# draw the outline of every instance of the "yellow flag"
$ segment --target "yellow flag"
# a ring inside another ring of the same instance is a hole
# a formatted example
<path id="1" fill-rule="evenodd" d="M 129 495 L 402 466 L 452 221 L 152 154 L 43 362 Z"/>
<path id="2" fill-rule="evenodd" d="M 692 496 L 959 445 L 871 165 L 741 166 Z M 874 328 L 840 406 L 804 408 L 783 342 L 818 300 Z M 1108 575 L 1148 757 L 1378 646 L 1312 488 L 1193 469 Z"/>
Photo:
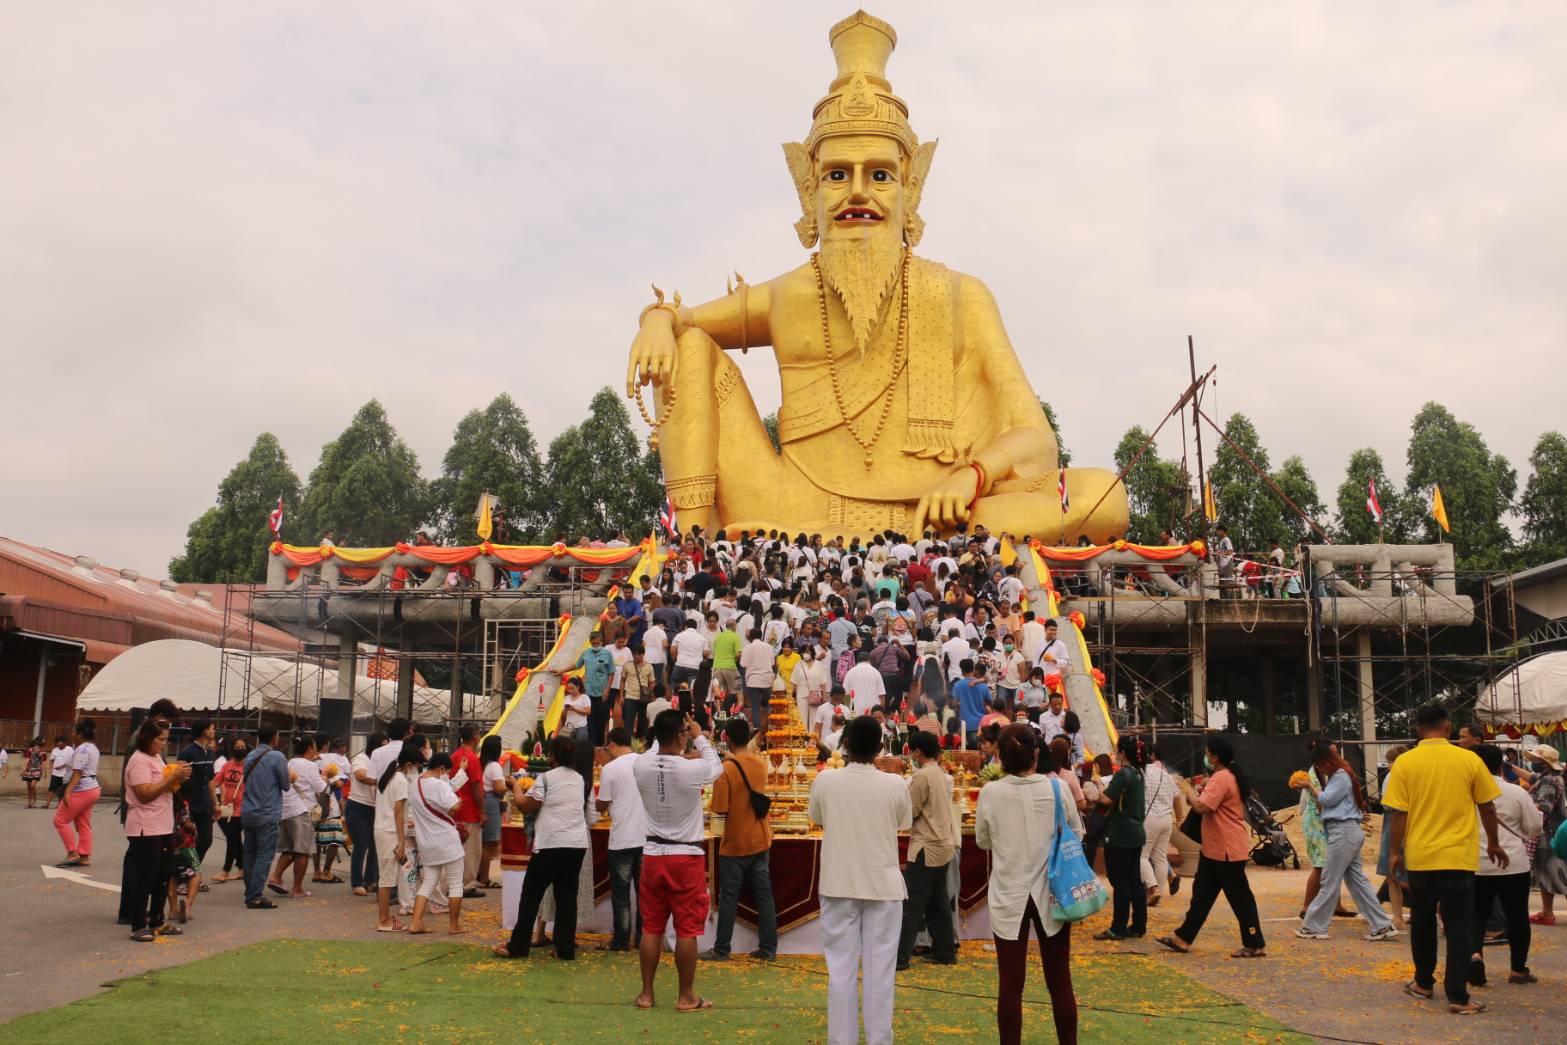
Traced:
<path id="1" fill-rule="evenodd" d="M 1003 567 L 1009 567 L 1017 562 L 1018 556 L 1016 550 L 1009 537 L 1004 536 L 1001 541 L 999 554 L 1000 562 Z"/>
<path id="2" fill-rule="evenodd" d="M 481 540 L 489 542 L 493 533 L 493 524 L 491 508 L 491 497 L 487 492 L 481 495 L 478 514 L 477 533 Z"/>
<path id="3" fill-rule="evenodd" d="M 1450 526 L 1439 485 L 1434 487 L 1432 506 L 1431 510 L 1434 518 L 1445 533 L 1450 533 Z"/>
<path id="4" fill-rule="evenodd" d="M 1210 522 L 1216 522 L 1219 516 L 1211 488 L 1211 484 L 1204 484 L 1204 502 L 1203 506 L 1206 519 Z"/>

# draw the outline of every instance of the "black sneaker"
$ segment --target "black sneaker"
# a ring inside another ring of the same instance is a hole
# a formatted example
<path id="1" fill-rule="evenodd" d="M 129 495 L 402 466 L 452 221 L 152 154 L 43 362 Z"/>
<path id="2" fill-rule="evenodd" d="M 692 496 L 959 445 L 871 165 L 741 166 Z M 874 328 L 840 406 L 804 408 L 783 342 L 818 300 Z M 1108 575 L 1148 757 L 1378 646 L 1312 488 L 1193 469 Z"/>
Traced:
<path id="1" fill-rule="evenodd" d="M 907 962 L 898 962 L 895 967 L 895 971 L 900 972 L 910 970 L 910 964 Z"/>
<path id="2" fill-rule="evenodd" d="M 760 960 L 771 961 L 776 958 L 776 953 L 770 953 L 760 949 L 750 952 L 749 957 Z"/>

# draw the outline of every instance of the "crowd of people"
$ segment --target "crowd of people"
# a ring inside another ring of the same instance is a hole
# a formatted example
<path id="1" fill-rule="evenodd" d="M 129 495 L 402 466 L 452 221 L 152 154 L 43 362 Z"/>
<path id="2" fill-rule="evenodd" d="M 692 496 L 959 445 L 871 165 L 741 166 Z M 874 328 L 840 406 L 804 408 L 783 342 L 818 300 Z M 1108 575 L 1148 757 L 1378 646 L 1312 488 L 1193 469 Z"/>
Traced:
<path id="1" fill-rule="evenodd" d="M 612 600 L 568 687 L 562 727 L 547 746 L 549 769 L 531 777 L 504 759 L 499 738 L 465 726 L 451 746 L 399 718 L 350 757 L 344 738 L 297 734 L 281 747 L 274 726 L 220 740 L 210 722 L 190 721 L 178 753 L 167 750 L 178 710 L 166 700 L 154 705 L 126 755 L 121 816 L 127 838 L 120 919 L 140 943 L 183 932 L 203 892 L 242 879 L 244 907 L 263 911 L 332 883 L 373 901 L 378 932 L 424 934 L 445 914 L 447 933 L 463 933 L 462 904 L 494 888 L 502 821 L 515 809 L 532 844 L 513 931 L 495 955 L 519 959 L 546 945 L 562 960 L 576 957 L 578 921 L 593 910 L 591 828 L 608 813 L 613 951 L 639 950 L 643 984 L 635 1005 L 652 1008 L 665 933 L 673 935 L 679 1011 L 712 1006 L 695 988 L 699 963 L 730 961 L 740 894 L 750 892 L 756 914 L 755 960 L 773 960 L 780 942 L 771 883 L 767 740 L 770 701 L 794 701 L 822 757 L 844 765 L 815 775 L 807 818 L 821 829 L 820 917 L 828 970 L 829 1041 L 890 1041 L 894 980 L 921 952 L 936 965 L 958 961 L 949 872 L 961 836 L 943 756 L 954 749 L 977 750 L 982 761 L 974 840 L 991 854 L 988 899 L 997 973 L 997 1025 L 1002 1042 L 1019 1041 L 1030 931 L 1037 942 L 1059 1040 L 1076 1040 L 1069 918 L 1049 889 L 1056 838 L 1070 832 L 1092 865 L 1100 854 L 1113 905 L 1100 941 L 1136 940 L 1148 934 L 1148 910 L 1181 890 L 1167 855 L 1176 830 L 1200 848 L 1184 921 L 1156 942 L 1180 954 L 1191 950 L 1222 892 L 1237 922 L 1236 959 L 1269 953 L 1246 870 L 1254 845 L 1245 803 L 1252 787 L 1228 736 L 1208 734 L 1198 788 L 1134 735 L 1091 757 L 1060 684 L 1075 654 L 1052 621 L 1025 610 L 1018 567 L 1000 562 L 999 541 L 982 531 L 953 542 L 885 535 L 866 543 L 749 535 L 686 543 L 664 571 Z M 1297 938 L 1326 940 L 1346 886 L 1371 941 L 1411 939 L 1413 996 L 1434 996 L 1439 910 L 1448 950 L 1443 992 L 1453 1013 L 1480 1011 L 1467 989 L 1485 982 L 1484 946 L 1507 943 L 1510 983 L 1529 983 L 1529 926 L 1554 924 L 1554 896 L 1567 890 L 1562 768 L 1554 748 L 1533 747 L 1522 765 L 1466 730 L 1449 744 L 1447 713 L 1434 705 L 1419 712 L 1420 744 L 1390 753 L 1381 859 L 1390 910 L 1385 910 L 1360 861 L 1372 801 L 1358 773 L 1331 742 L 1317 742 L 1297 776 L 1310 873 Z M 98 760 L 94 723 L 86 718 L 50 751 L 38 740 L 22 758 L 30 785 L 48 774 L 67 866 L 90 866 Z M 906 779 L 874 767 L 885 754 L 906 754 L 914 770 Z M 717 834 L 716 898 L 709 896 L 705 837 Z M 218 832 L 226 843 L 222 870 L 208 876 L 203 864 Z M 711 912 L 717 925 L 708 950 L 698 949 Z M 1530 889 L 1541 890 L 1542 911 L 1529 915 Z"/>

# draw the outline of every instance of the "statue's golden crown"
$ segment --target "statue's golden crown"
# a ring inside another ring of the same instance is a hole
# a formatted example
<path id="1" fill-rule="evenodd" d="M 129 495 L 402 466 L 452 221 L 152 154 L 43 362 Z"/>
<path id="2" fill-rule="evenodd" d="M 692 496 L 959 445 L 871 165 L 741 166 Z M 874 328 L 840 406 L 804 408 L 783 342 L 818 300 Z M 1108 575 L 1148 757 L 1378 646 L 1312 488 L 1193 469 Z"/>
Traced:
<path id="1" fill-rule="evenodd" d="M 821 141 L 830 136 L 852 134 L 878 134 L 896 138 L 910 156 L 919 142 L 909 123 L 907 104 L 894 94 L 885 75 L 886 62 L 896 45 L 897 37 L 891 25 L 860 10 L 833 26 L 829 32 L 829 39 L 837 64 L 837 75 L 829 87 L 828 94 L 815 104 L 811 130 L 804 144 L 813 155 Z"/>

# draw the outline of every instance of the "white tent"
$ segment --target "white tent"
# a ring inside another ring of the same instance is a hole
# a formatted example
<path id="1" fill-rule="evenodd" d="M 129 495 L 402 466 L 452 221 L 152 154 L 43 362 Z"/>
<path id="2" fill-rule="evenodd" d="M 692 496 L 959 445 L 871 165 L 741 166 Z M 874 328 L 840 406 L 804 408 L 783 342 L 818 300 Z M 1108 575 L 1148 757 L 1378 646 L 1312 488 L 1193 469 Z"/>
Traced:
<path id="1" fill-rule="evenodd" d="M 227 672 L 222 695 L 223 713 L 259 710 L 314 719 L 319 715 L 319 700 L 339 698 L 339 680 L 336 665 L 319 658 L 269 655 L 219 648 L 191 640 L 162 640 L 136 645 L 110 662 L 91 682 L 77 699 L 80 714 L 126 712 L 135 707 L 146 707 L 159 698 L 171 698 L 182 712 L 218 712 L 220 673 Z M 369 657 L 360 657 L 354 704 L 354 715 L 390 718 L 396 705 L 396 681 L 368 677 Z M 413 699 L 414 720 L 428 724 L 443 724 L 449 712 L 449 691 L 415 684 Z M 493 701 L 484 700 L 476 717 L 494 717 Z"/>
<path id="2" fill-rule="evenodd" d="M 1521 662 L 1481 688 L 1475 711 L 1478 718 L 1491 725 L 1512 727 L 1520 732 L 1531 732 L 1544 736 L 1557 732 L 1567 720 L 1567 650 L 1543 654 Z"/>

